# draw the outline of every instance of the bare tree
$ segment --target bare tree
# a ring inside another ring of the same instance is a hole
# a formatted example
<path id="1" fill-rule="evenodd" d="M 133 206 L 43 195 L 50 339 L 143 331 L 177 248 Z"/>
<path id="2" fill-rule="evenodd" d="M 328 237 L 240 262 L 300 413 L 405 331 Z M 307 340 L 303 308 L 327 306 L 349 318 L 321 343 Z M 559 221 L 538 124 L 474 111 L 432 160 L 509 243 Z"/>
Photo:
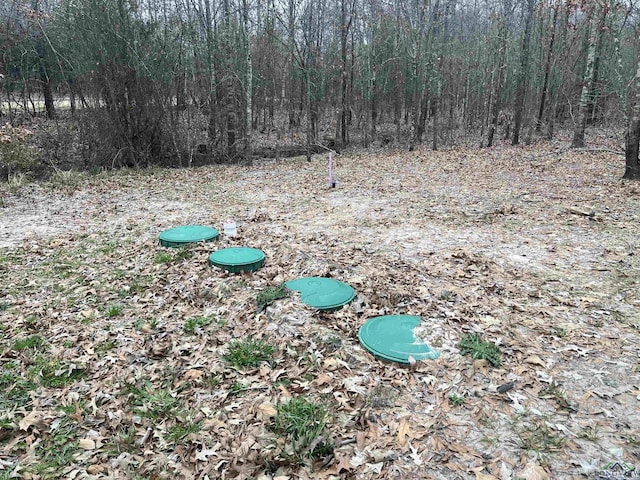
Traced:
<path id="1" fill-rule="evenodd" d="M 582 89 L 580 97 L 578 114 L 572 142 L 571 148 L 580 148 L 585 146 L 585 132 L 588 116 L 589 105 L 591 101 L 590 97 L 593 90 L 597 46 L 599 37 L 598 27 L 600 23 L 599 16 L 606 16 L 608 7 L 595 2 L 591 13 L 591 17 L 588 34 L 589 42 L 588 46 L 586 66 L 582 82 Z"/>
<path id="2" fill-rule="evenodd" d="M 525 23 L 521 53 L 514 109 L 514 127 L 512 141 L 512 145 L 517 145 L 519 142 L 525 106 L 525 101 L 526 87 L 528 82 L 527 77 L 529 71 L 530 55 L 529 57 L 532 17 L 536 0 L 526 0 Z"/>
<path id="3" fill-rule="evenodd" d="M 626 133 L 625 158 L 626 156 L 625 171 L 623 178 L 633 180 L 640 180 L 640 163 L 639 159 L 640 141 L 640 59 L 638 59 L 636 73 L 632 83 L 632 91 L 629 99 L 631 106 L 631 113 Z"/>

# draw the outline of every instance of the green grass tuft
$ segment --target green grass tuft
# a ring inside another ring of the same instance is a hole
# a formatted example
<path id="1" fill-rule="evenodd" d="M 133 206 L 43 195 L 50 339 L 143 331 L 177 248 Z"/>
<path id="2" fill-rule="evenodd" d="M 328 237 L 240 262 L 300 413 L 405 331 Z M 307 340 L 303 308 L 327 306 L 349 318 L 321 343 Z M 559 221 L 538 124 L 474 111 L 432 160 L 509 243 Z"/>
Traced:
<path id="1" fill-rule="evenodd" d="M 64 365 L 58 360 L 47 360 L 43 357 L 39 357 L 36 361 L 35 366 L 31 368 L 30 373 L 33 378 L 38 380 L 39 384 L 44 387 L 57 388 L 61 388 L 82 378 L 86 375 L 85 369 Z"/>
<path id="2" fill-rule="evenodd" d="M 37 350 L 44 346 L 44 340 L 38 335 L 35 335 L 14 341 L 13 350 L 20 351 L 29 349 L 33 350 Z"/>
<path id="3" fill-rule="evenodd" d="M 0 390 L 2 393 L 0 396 L 0 408 L 26 407 L 31 402 L 31 398 L 29 392 L 38 387 L 35 383 L 22 377 L 18 363 L 13 361 L 6 363 L 0 367 Z"/>
<path id="4" fill-rule="evenodd" d="M 168 429 L 167 438 L 173 442 L 177 443 L 183 440 L 190 434 L 194 433 L 198 433 L 201 429 L 201 422 L 188 421 L 184 423 L 177 423 Z"/>
<path id="5" fill-rule="evenodd" d="M 106 313 L 107 317 L 110 318 L 116 317 L 121 315 L 123 310 L 123 309 L 122 305 L 112 305 L 107 308 Z"/>
<path id="6" fill-rule="evenodd" d="M 154 390 L 149 383 L 142 388 L 131 385 L 126 385 L 125 391 L 129 396 L 129 403 L 135 407 L 134 411 L 143 417 L 153 419 L 172 417 L 178 405 L 178 399 L 173 396 L 167 389 L 160 389 Z"/>
<path id="7" fill-rule="evenodd" d="M 460 396 L 454 393 L 453 393 L 449 395 L 449 401 L 451 405 L 455 407 L 463 405 L 465 402 L 464 396 Z"/>
<path id="8" fill-rule="evenodd" d="M 172 255 L 167 252 L 163 251 L 159 251 L 161 252 L 157 252 L 154 258 L 154 263 L 159 264 L 163 264 L 170 263 L 173 259 Z"/>
<path id="9" fill-rule="evenodd" d="M 273 354 L 277 349 L 261 340 L 257 340 L 250 338 L 232 341 L 229 346 L 229 352 L 223 358 L 231 365 L 241 368 L 247 368 L 256 367 L 262 362 L 271 360 Z"/>
<path id="10" fill-rule="evenodd" d="M 258 308 L 259 310 L 263 310 L 267 306 L 271 304 L 276 300 L 284 298 L 288 296 L 289 292 L 286 288 L 284 284 L 281 284 L 276 287 L 268 287 L 259 292 L 256 299 Z"/>
<path id="11" fill-rule="evenodd" d="M 185 333 L 190 334 L 194 334 L 197 329 L 201 329 L 211 323 L 213 319 L 211 317 L 201 316 L 193 317 L 186 320 L 183 329 Z"/>
<path id="12" fill-rule="evenodd" d="M 489 363 L 495 367 L 499 366 L 501 362 L 500 357 L 501 353 L 499 348 L 494 344 L 490 342 L 483 342 L 479 334 L 475 333 L 467 333 L 460 341 L 458 345 L 462 354 L 470 354 L 473 359 L 486 359 Z"/>
<path id="13" fill-rule="evenodd" d="M 325 431 L 328 413 L 325 407 L 304 398 L 298 397 L 276 406 L 277 413 L 274 418 L 273 431 L 285 438 L 285 447 L 282 453 L 285 457 L 291 458 L 298 462 L 307 459 L 314 459 L 326 455 L 332 451 L 332 445 L 326 441 Z"/>

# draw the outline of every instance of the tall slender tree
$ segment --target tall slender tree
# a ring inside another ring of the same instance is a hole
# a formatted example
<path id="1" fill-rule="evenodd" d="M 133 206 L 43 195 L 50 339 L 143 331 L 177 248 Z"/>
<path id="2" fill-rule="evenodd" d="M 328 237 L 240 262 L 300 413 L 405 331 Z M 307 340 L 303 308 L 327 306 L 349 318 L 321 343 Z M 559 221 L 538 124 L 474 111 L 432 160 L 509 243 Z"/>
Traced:
<path id="1" fill-rule="evenodd" d="M 581 148 L 585 146 L 585 133 L 588 117 L 588 113 L 590 101 L 590 96 L 593 90 L 593 86 L 596 58 L 596 54 L 599 35 L 598 27 L 600 23 L 600 16 L 605 17 L 608 8 L 598 2 L 594 2 L 592 6 L 591 18 L 589 23 L 588 36 L 588 44 L 586 66 L 582 82 L 582 87 L 576 124 L 572 141 L 571 148 Z"/>
<path id="2" fill-rule="evenodd" d="M 526 3 L 524 23 L 525 23 L 522 44 L 515 101 L 514 110 L 514 127 L 512 141 L 513 146 L 519 143 L 525 107 L 525 97 L 528 78 L 530 59 L 529 53 L 530 47 L 532 18 L 536 0 L 526 0 Z"/>
<path id="3" fill-rule="evenodd" d="M 637 62 L 636 74 L 631 85 L 631 94 L 629 95 L 630 111 L 630 117 L 627 128 L 625 139 L 625 155 L 626 159 L 625 166 L 625 171 L 623 178 L 631 180 L 640 180 L 640 162 L 639 158 L 640 144 L 640 57 Z"/>

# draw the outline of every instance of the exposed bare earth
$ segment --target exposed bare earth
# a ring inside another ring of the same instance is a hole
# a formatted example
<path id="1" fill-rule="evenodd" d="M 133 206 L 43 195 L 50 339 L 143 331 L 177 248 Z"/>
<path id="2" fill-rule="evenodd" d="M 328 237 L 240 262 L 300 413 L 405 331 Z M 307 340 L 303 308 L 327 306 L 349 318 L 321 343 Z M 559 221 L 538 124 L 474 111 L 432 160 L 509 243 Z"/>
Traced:
<path id="1" fill-rule="evenodd" d="M 0 467 L 26 477 L 131 478 L 310 478 L 492 479 L 591 478 L 611 461 L 640 466 L 640 185 L 620 182 L 623 157 L 604 153 L 570 152 L 560 143 L 482 151 L 468 150 L 367 153 L 338 158 L 338 188 L 327 189 L 326 158 L 261 163 L 252 167 L 221 167 L 117 174 L 92 179 L 71 195 L 36 186 L 6 196 L 0 214 L 0 299 L 3 330 L 1 368 L 32 377 L 35 352 L 16 351 L 15 340 L 39 334 L 46 342 L 37 353 L 67 369 L 83 368 L 85 376 L 60 388 L 42 386 L 35 377 L 29 400 L 4 410 L 0 438 Z M 282 460 L 282 445 L 270 427 L 273 408 L 293 395 L 325 403 L 331 416 L 327 436 L 336 444 L 333 453 L 301 467 Z M 393 313 L 421 315 L 424 338 L 443 352 L 439 360 L 420 362 L 412 369 L 375 360 L 358 345 L 357 330 L 371 316 Z M 328 276 L 350 283 L 359 293 L 351 305 L 331 314 L 306 309 L 295 296 L 278 301 L 259 314 L 254 306 L 257 291 L 300 276 Z M 157 263 L 159 232 L 177 225 L 198 223 L 220 227 L 225 218 L 235 218 L 241 236 L 193 248 L 196 255 L 183 261 Z M 268 265 L 253 274 L 233 275 L 207 266 L 207 254 L 226 245 L 247 245 L 265 250 Z M 231 368 L 222 358 L 232 338 L 259 337 L 279 348 L 272 363 L 247 372 Z M 180 409 L 155 419 L 138 413 L 130 386 L 166 392 L 179 401 Z M 459 354 L 457 342 L 469 331 L 499 345 L 503 361 L 498 368 Z M 51 448 L 61 425 L 76 449 L 64 465 L 53 466 L 43 447 Z M 185 319 L 205 314 L 220 320 L 190 335 L 184 332 Z M 198 422 L 198 431 L 176 441 L 167 433 L 188 419 Z M 496 388 L 514 380 L 514 387 L 501 394 Z M 108 307 L 118 305 L 122 312 L 109 318 Z M 465 399 L 455 406 L 451 396 Z"/>

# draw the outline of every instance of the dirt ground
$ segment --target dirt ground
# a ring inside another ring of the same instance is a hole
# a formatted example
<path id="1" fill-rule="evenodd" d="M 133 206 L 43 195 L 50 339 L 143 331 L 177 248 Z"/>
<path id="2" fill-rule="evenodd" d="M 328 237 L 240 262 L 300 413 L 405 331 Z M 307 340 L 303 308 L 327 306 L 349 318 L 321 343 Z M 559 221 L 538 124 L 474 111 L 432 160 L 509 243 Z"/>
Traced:
<path id="1" fill-rule="evenodd" d="M 328 188 L 326 156 L 241 166 L 123 172 L 87 178 L 72 193 L 47 185 L 31 185 L 5 195 L 0 214 L 1 373 L 5 378 L 30 382 L 22 401 L 4 400 L 0 414 L 0 473 L 25 478 L 239 478 L 558 479 L 595 478 L 613 462 L 640 467 L 640 184 L 621 181 L 625 157 L 604 150 L 613 148 L 604 140 L 591 151 L 570 151 L 563 140 L 529 146 L 470 149 L 360 152 L 337 157 L 337 188 Z M 422 317 L 421 337 L 441 353 L 440 358 L 407 367 L 375 359 L 358 344 L 357 330 L 368 318 L 386 314 L 410 314 Z M 291 397 L 304 397 L 327 407 L 329 421 L 322 441 L 334 446 L 321 456 L 295 463 L 286 458 L 287 448 L 271 427 L 276 409 Z M 326 276 L 350 283 L 358 293 L 353 303 L 335 312 L 318 312 L 304 306 L 295 294 L 259 311 L 255 295 L 266 287 L 304 276 Z M 227 217 L 236 220 L 240 236 L 194 247 L 183 257 L 158 245 L 157 234 L 176 225 L 201 224 L 221 228 Z M 264 250 L 268 263 L 258 272 L 234 275 L 206 265 L 209 252 L 230 245 L 250 246 Z M 256 337 L 278 348 L 271 361 L 248 371 L 229 366 L 223 358 L 234 338 Z M 461 354 L 457 343 L 468 333 L 477 333 L 502 351 L 499 367 Z M 83 372 L 77 380 L 60 385 L 47 385 L 45 362 L 57 364 L 57 372 Z M 162 391 L 180 407 L 148 416 L 150 398 Z M 187 334 L 184 322 L 201 315 L 217 320 Z M 43 343 L 30 350 L 18 348 L 16 342 L 39 335 Z M 72 448 L 67 457 L 53 458 L 49 452 L 63 441 Z M 179 425 L 198 425 L 183 437 L 172 434 Z M 143 389 L 148 403 L 135 397 Z M 164 251 L 172 261 L 159 261 Z"/>

